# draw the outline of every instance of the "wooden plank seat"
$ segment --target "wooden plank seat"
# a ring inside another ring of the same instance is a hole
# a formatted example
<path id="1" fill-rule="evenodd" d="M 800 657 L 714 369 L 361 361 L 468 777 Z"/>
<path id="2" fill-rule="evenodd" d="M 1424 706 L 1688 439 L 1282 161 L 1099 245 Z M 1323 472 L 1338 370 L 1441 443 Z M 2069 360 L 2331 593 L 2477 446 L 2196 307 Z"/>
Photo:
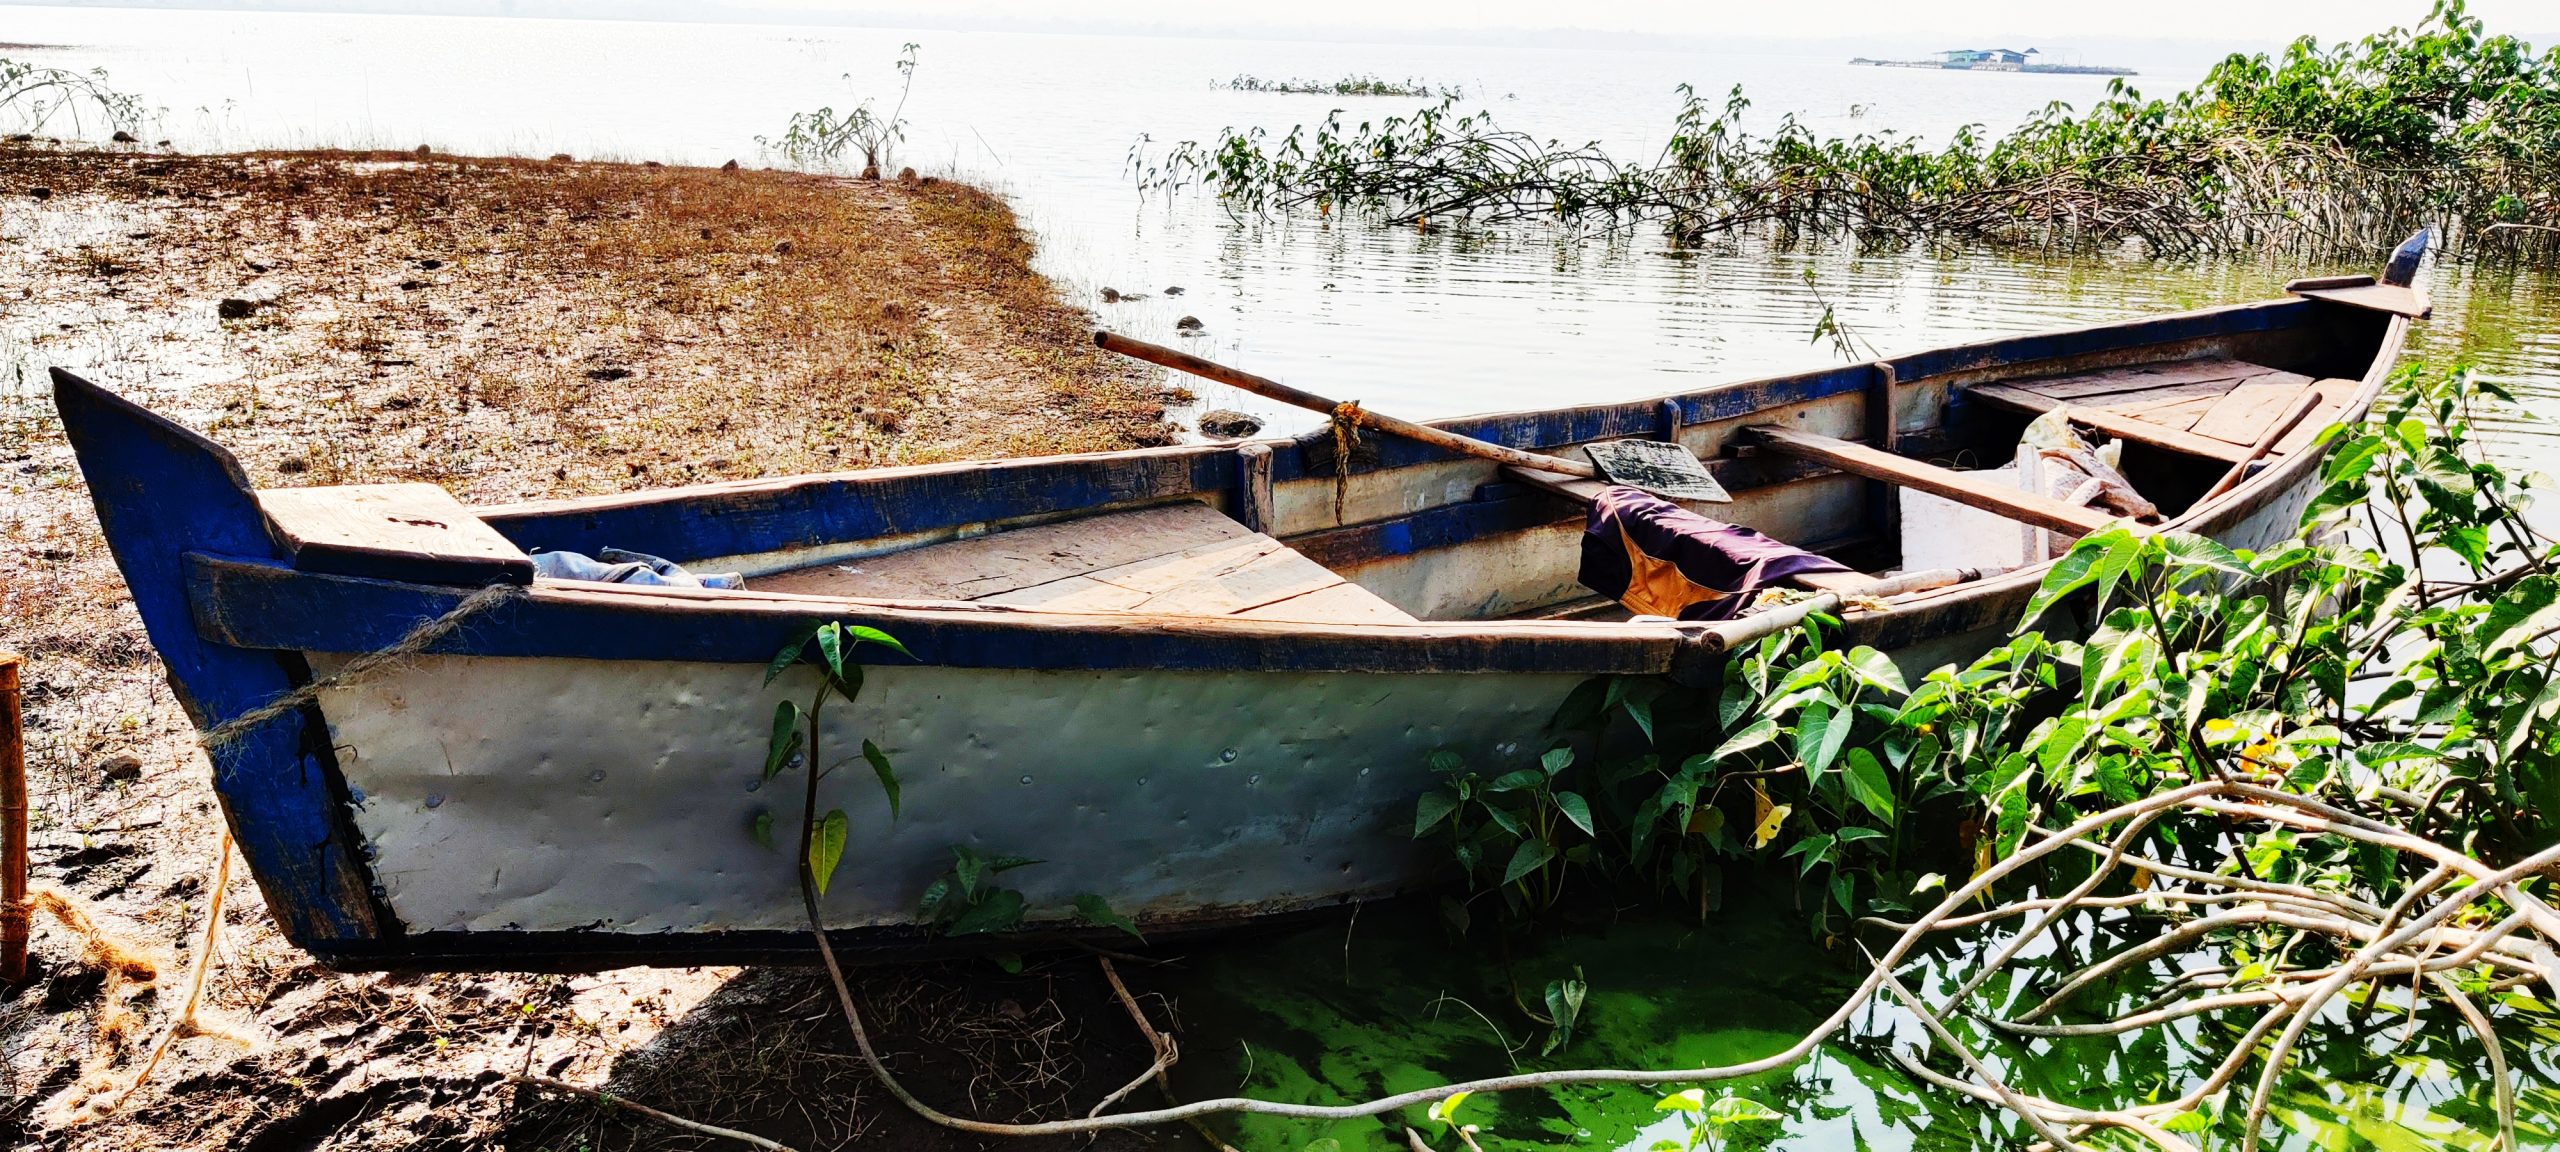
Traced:
<path id="1" fill-rule="evenodd" d="M 533 563 L 527 555 L 440 487 L 419 482 L 266 490 L 255 494 L 273 538 L 284 548 L 296 570 L 420 583 L 529 585 L 534 579 Z"/>
<path id="2" fill-rule="evenodd" d="M 2230 358 L 2211 357 L 2104 369 L 2096 372 L 1969 386 L 1967 394 L 2013 408 L 2039 414 L 2066 407 L 2073 422 L 2117 438 L 2226 463 L 2243 462 L 2254 444 L 2303 392 L 2312 390 L 2321 400 L 2307 418 L 2274 447 L 2278 455 L 2304 446 L 2341 412 L 2356 386 L 2352 380 L 2320 380 Z"/>
<path id="3" fill-rule="evenodd" d="M 1224 616 L 1263 620 L 1328 623 L 1410 623 L 1412 616 L 1267 535 L 1254 532 L 1203 503 L 1182 502 L 1014 529 L 877 556 L 789 571 L 751 580 L 753 590 L 852 597 L 953 600 L 1059 611 Z"/>

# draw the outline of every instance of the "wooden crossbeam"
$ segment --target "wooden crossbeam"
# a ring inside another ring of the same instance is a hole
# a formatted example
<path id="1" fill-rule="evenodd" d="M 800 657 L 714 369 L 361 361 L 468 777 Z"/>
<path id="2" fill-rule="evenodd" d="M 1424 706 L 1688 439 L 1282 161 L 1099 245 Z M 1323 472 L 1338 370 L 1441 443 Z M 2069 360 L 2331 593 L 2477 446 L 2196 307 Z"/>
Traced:
<path id="1" fill-rule="evenodd" d="M 1746 429 L 1772 451 L 1816 461 L 1850 473 L 1929 493 L 2037 527 L 2083 536 L 2115 521 L 2116 517 L 2044 495 L 2000 484 L 1969 473 L 1943 468 L 1844 440 L 1775 426 L 1761 425 Z"/>

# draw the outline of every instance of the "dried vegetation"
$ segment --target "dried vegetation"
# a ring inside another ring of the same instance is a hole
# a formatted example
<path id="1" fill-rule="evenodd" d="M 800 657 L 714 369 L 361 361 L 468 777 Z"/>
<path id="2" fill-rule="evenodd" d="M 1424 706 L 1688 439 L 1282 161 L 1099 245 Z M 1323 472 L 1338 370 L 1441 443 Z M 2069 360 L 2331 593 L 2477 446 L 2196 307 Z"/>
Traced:
<path id="1" fill-rule="evenodd" d="M 320 969 L 282 940 L 245 875 L 231 880 L 204 1011 L 226 1025 L 178 1041 L 150 1082 L 104 1120 L 70 1124 L 82 1106 L 111 1098 L 177 1009 L 203 922 L 220 822 L 185 720 L 162 684 L 43 389 L 43 367 L 61 364 L 188 421 L 233 449 L 260 486 L 424 480 L 482 502 L 958 458 L 1133 447 L 1170 441 L 1164 389 L 1090 348 L 1085 319 L 1028 265 L 1032 246 L 1001 199 L 949 181 L 863 182 L 765 171 L 460 158 L 418 153 L 282 153 L 197 157 L 0 146 L 0 647 L 27 654 L 36 876 L 100 929 L 148 953 L 158 982 L 100 963 L 55 919 L 37 930 L 42 980 L 0 1004 L 0 1145 L 57 1148 L 193 1147 L 402 1148 L 505 1141 L 518 1147 L 627 1147 L 634 1130 L 588 1105 L 515 1098 L 500 1081 L 523 1071 L 614 1085 L 662 1065 L 691 1078 L 638 1087 L 690 1112 L 723 1090 L 703 1047 L 726 1049 L 719 1020 L 756 1020 L 758 1074 L 817 1077 L 832 1061 L 801 1016 L 773 1016 L 815 985 L 718 969 L 555 976 L 343 976 Z M 764 1121 L 810 1147 L 839 1147 L 863 1128 L 840 1114 Z M 1038 1014 L 992 994 L 966 1018 L 1012 1023 Z"/>

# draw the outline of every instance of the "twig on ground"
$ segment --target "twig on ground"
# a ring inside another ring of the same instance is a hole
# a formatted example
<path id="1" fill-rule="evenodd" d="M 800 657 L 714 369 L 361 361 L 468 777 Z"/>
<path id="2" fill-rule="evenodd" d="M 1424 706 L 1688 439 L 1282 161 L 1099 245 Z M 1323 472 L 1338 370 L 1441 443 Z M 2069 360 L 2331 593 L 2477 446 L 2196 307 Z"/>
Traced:
<path id="1" fill-rule="evenodd" d="M 578 1095 L 600 1103 L 609 1109 L 626 1109 L 657 1122 L 696 1133 L 732 1140 L 772 1152 L 799 1152 L 796 1148 L 755 1134 L 694 1121 L 641 1104 L 607 1092 L 544 1077 L 510 1073 L 508 1078 L 514 1082 Z"/>

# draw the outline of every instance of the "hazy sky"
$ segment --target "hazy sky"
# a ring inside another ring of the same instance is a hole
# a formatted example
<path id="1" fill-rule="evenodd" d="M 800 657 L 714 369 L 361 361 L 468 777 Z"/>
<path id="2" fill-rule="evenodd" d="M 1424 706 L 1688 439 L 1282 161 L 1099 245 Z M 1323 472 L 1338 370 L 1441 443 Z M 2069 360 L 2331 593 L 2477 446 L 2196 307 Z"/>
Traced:
<path id="1" fill-rule="evenodd" d="M 1576 0 L 1261 0 L 853 0 L 51 0 L 71 5 L 423 12 L 933 27 L 1126 30 L 1381 34 L 1400 39 L 1436 31 L 1463 32 L 1474 38 L 1558 29 L 1713 40 L 1738 37 L 1852 41 L 1924 39 L 1932 43 L 1987 37 L 2021 40 L 2122 39 L 2230 43 L 2280 43 L 2307 32 L 2332 41 L 2417 22 L 2427 14 L 2431 0 Z M 2469 8 L 2493 29 L 2541 40 L 2560 33 L 2560 0 L 2472 0 Z M 5 5 L 48 0 L 0 0 Z"/>
<path id="2" fill-rule="evenodd" d="M 2188 39 L 2286 39 L 2305 33 L 2342 38 L 2423 19 L 2429 0 L 1946 0 L 1595 0 L 1566 4 L 1545 0 L 1298 0 L 1271 4 L 1200 3 L 1195 0 L 1081 0 L 1070 6 L 1047 0 L 944 0 L 932 7 L 944 16 L 968 19 L 1087 20 L 1116 24 L 1209 25 L 1400 30 L 1580 28 L 1655 32 L 1687 36 L 1852 37 L 1997 32 Z M 2474 0 L 2470 9 L 2497 30 L 2538 31 L 2560 28 L 2560 0 Z M 908 5 L 817 0 L 748 0 L 757 7 L 833 13 Z"/>

